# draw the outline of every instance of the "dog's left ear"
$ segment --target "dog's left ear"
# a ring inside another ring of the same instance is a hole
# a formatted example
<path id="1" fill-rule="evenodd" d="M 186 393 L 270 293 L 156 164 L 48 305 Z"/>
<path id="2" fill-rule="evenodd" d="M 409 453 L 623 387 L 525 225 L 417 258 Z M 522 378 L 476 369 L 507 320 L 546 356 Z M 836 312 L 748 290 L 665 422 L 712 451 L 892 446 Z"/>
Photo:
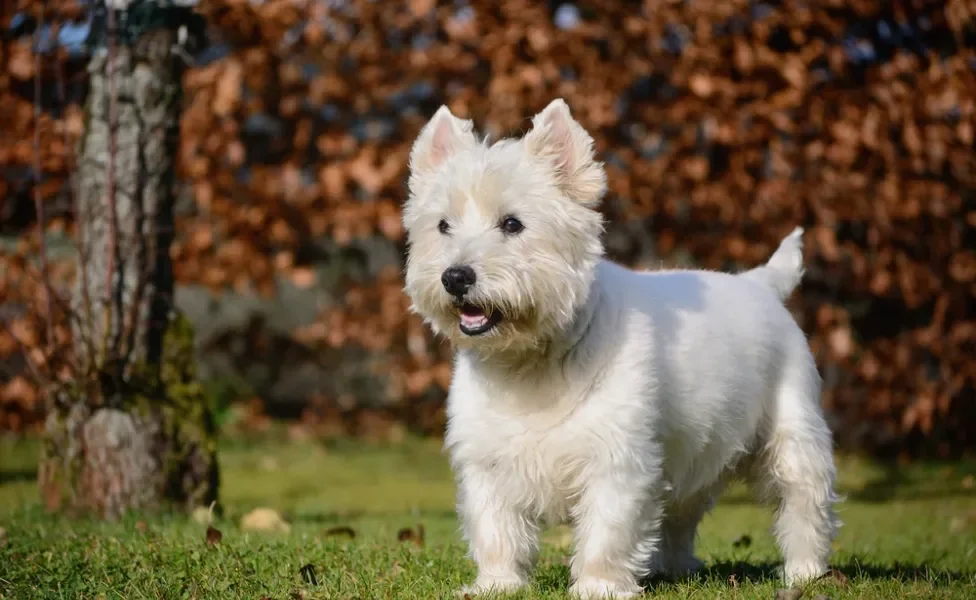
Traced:
<path id="1" fill-rule="evenodd" d="M 526 148 L 529 152 L 550 162 L 560 189 L 571 199 L 585 206 L 594 207 L 601 199 L 606 189 L 606 176 L 602 164 L 594 159 L 593 139 L 583 127 L 573 118 L 565 101 L 560 98 L 553 101 L 532 119 L 533 129 L 523 137 Z"/>

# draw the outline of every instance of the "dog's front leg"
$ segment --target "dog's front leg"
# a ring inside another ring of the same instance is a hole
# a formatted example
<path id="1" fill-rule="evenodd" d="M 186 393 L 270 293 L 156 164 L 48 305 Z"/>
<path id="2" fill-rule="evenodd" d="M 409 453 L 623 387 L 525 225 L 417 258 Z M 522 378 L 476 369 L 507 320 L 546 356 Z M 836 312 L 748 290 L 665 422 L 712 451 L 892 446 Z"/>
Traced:
<path id="1" fill-rule="evenodd" d="M 615 467 L 601 473 L 588 483 L 574 512 L 576 527 L 576 549 L 572 561 L 573 584 L 570 593 L 585 599 L 608 598 L 630 598 L 640 594 L 639 580 L 646 574 L 651 557 L 657 546 L 662 512 L 660 502 L 651 491 L 657 477 L 649 476 L 646 468 L 631 467 Z"/>
<path id="2" fill-rule="evenodd" d="M 526 584 L 538 551 L 538 523 L 505 496 L 500 479 L 481 469 L 466 469 L 462 474 L 459 484 L 459 510 L 466 539 L 469 543 L 471 555 L 477 566 L 478 573 L 475 583 L 461 590 L 461 595 L 493 592 L 511 592 Z"/>

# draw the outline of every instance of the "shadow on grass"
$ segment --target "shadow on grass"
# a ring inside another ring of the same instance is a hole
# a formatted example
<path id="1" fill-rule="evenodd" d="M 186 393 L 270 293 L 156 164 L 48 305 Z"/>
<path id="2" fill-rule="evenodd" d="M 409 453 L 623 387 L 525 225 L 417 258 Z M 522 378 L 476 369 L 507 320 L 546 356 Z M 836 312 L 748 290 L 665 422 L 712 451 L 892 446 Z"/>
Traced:
<path id="1" fill-rule="evenodd" d="M 14 469 L 6 469 L 0 470 L 0 485 L 10 483 L 36 480 L 37 476 L 37 468 L 16 468 Z"/>
<path id="2" fill-rule="evenodd" d="M 896 500 L 910 500 L 914 501 L 929 500 L 944 500 L 956 498 L 974 498 L 976 494 L 973 490 L 959 489 L 947 487 L 940 489 L 916 489 L 911 482 L 907 484 L 874 482 L 859 490 L 839 490 L 847 501 L 869 504 L 881 504 Z M 756 497 L 742 494 L 734 494 L 719 497 L 719 504 L 726 506 L 775 506 L 775 502 L 763 504 Z"/>
<path id="3" fill-rule="evenodd" d="M 855 488 L 841 486 L 840 491 L 848 501 L 869 504 L 881 504 L 895 500 L 937 500 L 976 497 L 976 490 L 972 486 L 976 476 L 976 465 L 973 461 L 937 462 L 904 466 L 891 461 L 880 461 L 875 463 L 880 470 L 878 476 Z M 748 485 L 720 496 L 720 503 L 727 506 L 757 505 L 761 503 Z"/>
<path id="4" fill-rule="evenodd" d="M 909 498 L 913 500 L 928 499 L 946 499 L 956 497 L 973 497 L 976 492 L 972 489 L 965 489 L 960 482 L 973 470 L 972 465 L 964 462 L 944 465 L 933 464 L 923 471 L 918 469 L 910 470 L 892 462 L 879 463 L 883 470 L 882 475 L 859 489 L 847 492 L 848 498 L 855 501 L 870 503 L 883 503 L 898 498 Z M 940 474 L 940 470 L 949 472 Z"/>
<path id="5" fill-rule="evenodd" d="M 457 519 L 456 511 L 442 510 L 422 510 L 415 512 L 406 513 L 402 510 L 377 511 L 353 510 L 313 512 L 295 512 L 288 515 L 292 523 L 322 525 L 345 524 L 349 521 L 364 519 L 383 519 L 393 517 L 407 518 L 417 520 L 429 519 L 442 520 L 446 519 L 453 520 Z"/>
<path id="6" fill-rule="evenodd" d="M 845 586 L 848 579 L 862 582 L 866 580 L 905 583 L 916 581 L 926 581 L 937 587 L 951 584 L 973 578 L 972 574 L 930 568 L 924 565 L 912 565 L 874 566 L 853 561 L 834 566 L 831 573 L 822 578 Z M 689 578 L 673 580 L 661 577 L 655 577 L 644 583 L 645 593 L 663 592 L 673 586 L 694 582 L 706 584 L 719 582 L 728 584 L 733 577 L 737 584 L 751 584 L 774 583 L 781 587 L 785 587 L 781 580 L 782 564 L 769 562 L 754 563 L 724 561 L 707 565 L 706 570 Z M 540 565 L 534 577 L 537 588 L 541 591 L 563 591 L 568 589 L 570 581 L 570 569 L 566 564 L 557 564 Z"/>
<path id="7" fill-rule="evenodd" d="M 877 566 L 851 560 L 845 563 L 832 566 L 831 572 L 824 576 L 824 580 L 832 580 L 841 584 L 849 580 L 881 580 L 905 583 L 919 580 L 944 585 L 973 577 L 973 574 L 931 568 L 925 564 Z M 782 564 L 770 562 L 755 563 L 722 561 L 706 565 L 706 570 L 696 577 L 706 580 L 729 582 L 733 575 L 739 583 L 781 582 Z M 676 582 L 669 580 L 656 578 L 647 583 L 650 589 Z"/>

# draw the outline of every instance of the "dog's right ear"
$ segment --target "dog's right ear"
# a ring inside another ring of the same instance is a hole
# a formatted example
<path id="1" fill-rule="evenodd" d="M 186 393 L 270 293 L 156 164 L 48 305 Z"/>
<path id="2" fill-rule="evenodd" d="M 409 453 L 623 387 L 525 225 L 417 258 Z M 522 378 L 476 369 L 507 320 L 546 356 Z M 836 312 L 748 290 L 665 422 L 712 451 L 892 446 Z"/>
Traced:
<path id="1" fill-rule="evenodd" d="M 465 148 L 469 147 L 477 142 L 473 130 L 473 121 L 460 119 L 454 116 L 446 105 L 442 105 L 436 112 L 430 120 L 421 130 L 412 148 L 409 161 L 410 170 L 414 174 L 421 175 L 436 168 L 453 155 Z"/>

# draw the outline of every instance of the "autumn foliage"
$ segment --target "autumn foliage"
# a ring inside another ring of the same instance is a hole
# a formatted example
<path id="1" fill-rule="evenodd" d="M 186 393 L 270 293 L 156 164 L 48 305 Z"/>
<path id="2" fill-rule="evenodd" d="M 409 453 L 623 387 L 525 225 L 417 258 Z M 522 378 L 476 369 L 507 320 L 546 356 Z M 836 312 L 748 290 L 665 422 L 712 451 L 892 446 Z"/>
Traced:
<path id="1" fill-rule="evenodd" d="M 808 275 L 791 306 L 808 334 L 825 382 L 824 401 L 841 445 L 878 451 L 950 455 L 976 446 L 976 24 L 972 3 L 874 0 L 675 2 L 661 0 L 552 3 L 517 1 L 316 2 L 204 0 L 199 8 L 211 27 L 211 44 L 187 75 L 180 167 L 186 193 L 173 252 L 177 281 L 271 296 L 282 276 L 301 288 L 315 281 L 309 249 L 324 238 L 341 248 L 383 238 L 404 249 L 400 215 L 409 145 L 426 118 L 443 102 L 496 136 L 525 130 L 530 115 L 560 95 L 595 138 L 608 170 L 611 191 L 602 208 L 610 220 L 607 243 L 611 257 L 639 267 L 689 263 L 716 269 L 739 269 L 764 261 L 795 224 L 807 227 Z M 37 424 L 43 406 L 19 352 L 35 352 L 44 335 L 40 278 L 30 259 L 38 252 L 33 194 L 48 208 L 47 230 L 70 233 L 71 149 L 81 130 L 85 59 L 56 46 L 37 60 L 30 49 L 38 35 L 7 35 L 0 50 L 0 131 L 0 229 L 5 237 L 0 295 L 7 327 L 0 330 L 0 431 Z M 398 264 L 390 264 L 369 281 L 339 282 L 338 302 L 292 334 L 295 341 L 316 351 L 358 351 L 377 357 L 374 376 L 384 381 L 385 398 L 310 398 L 305 419 L 315 426 L 371 435 L 395 423 L 434 433 L 443 425 L 443 392 L 450 379 L 449 353 L 408 310 Z M 49 2 L 46 23 L 68 23 L 81 12 L 70 2 Z M 35 117 L 34 79 L 41 78 L 42 111 Z"/>

